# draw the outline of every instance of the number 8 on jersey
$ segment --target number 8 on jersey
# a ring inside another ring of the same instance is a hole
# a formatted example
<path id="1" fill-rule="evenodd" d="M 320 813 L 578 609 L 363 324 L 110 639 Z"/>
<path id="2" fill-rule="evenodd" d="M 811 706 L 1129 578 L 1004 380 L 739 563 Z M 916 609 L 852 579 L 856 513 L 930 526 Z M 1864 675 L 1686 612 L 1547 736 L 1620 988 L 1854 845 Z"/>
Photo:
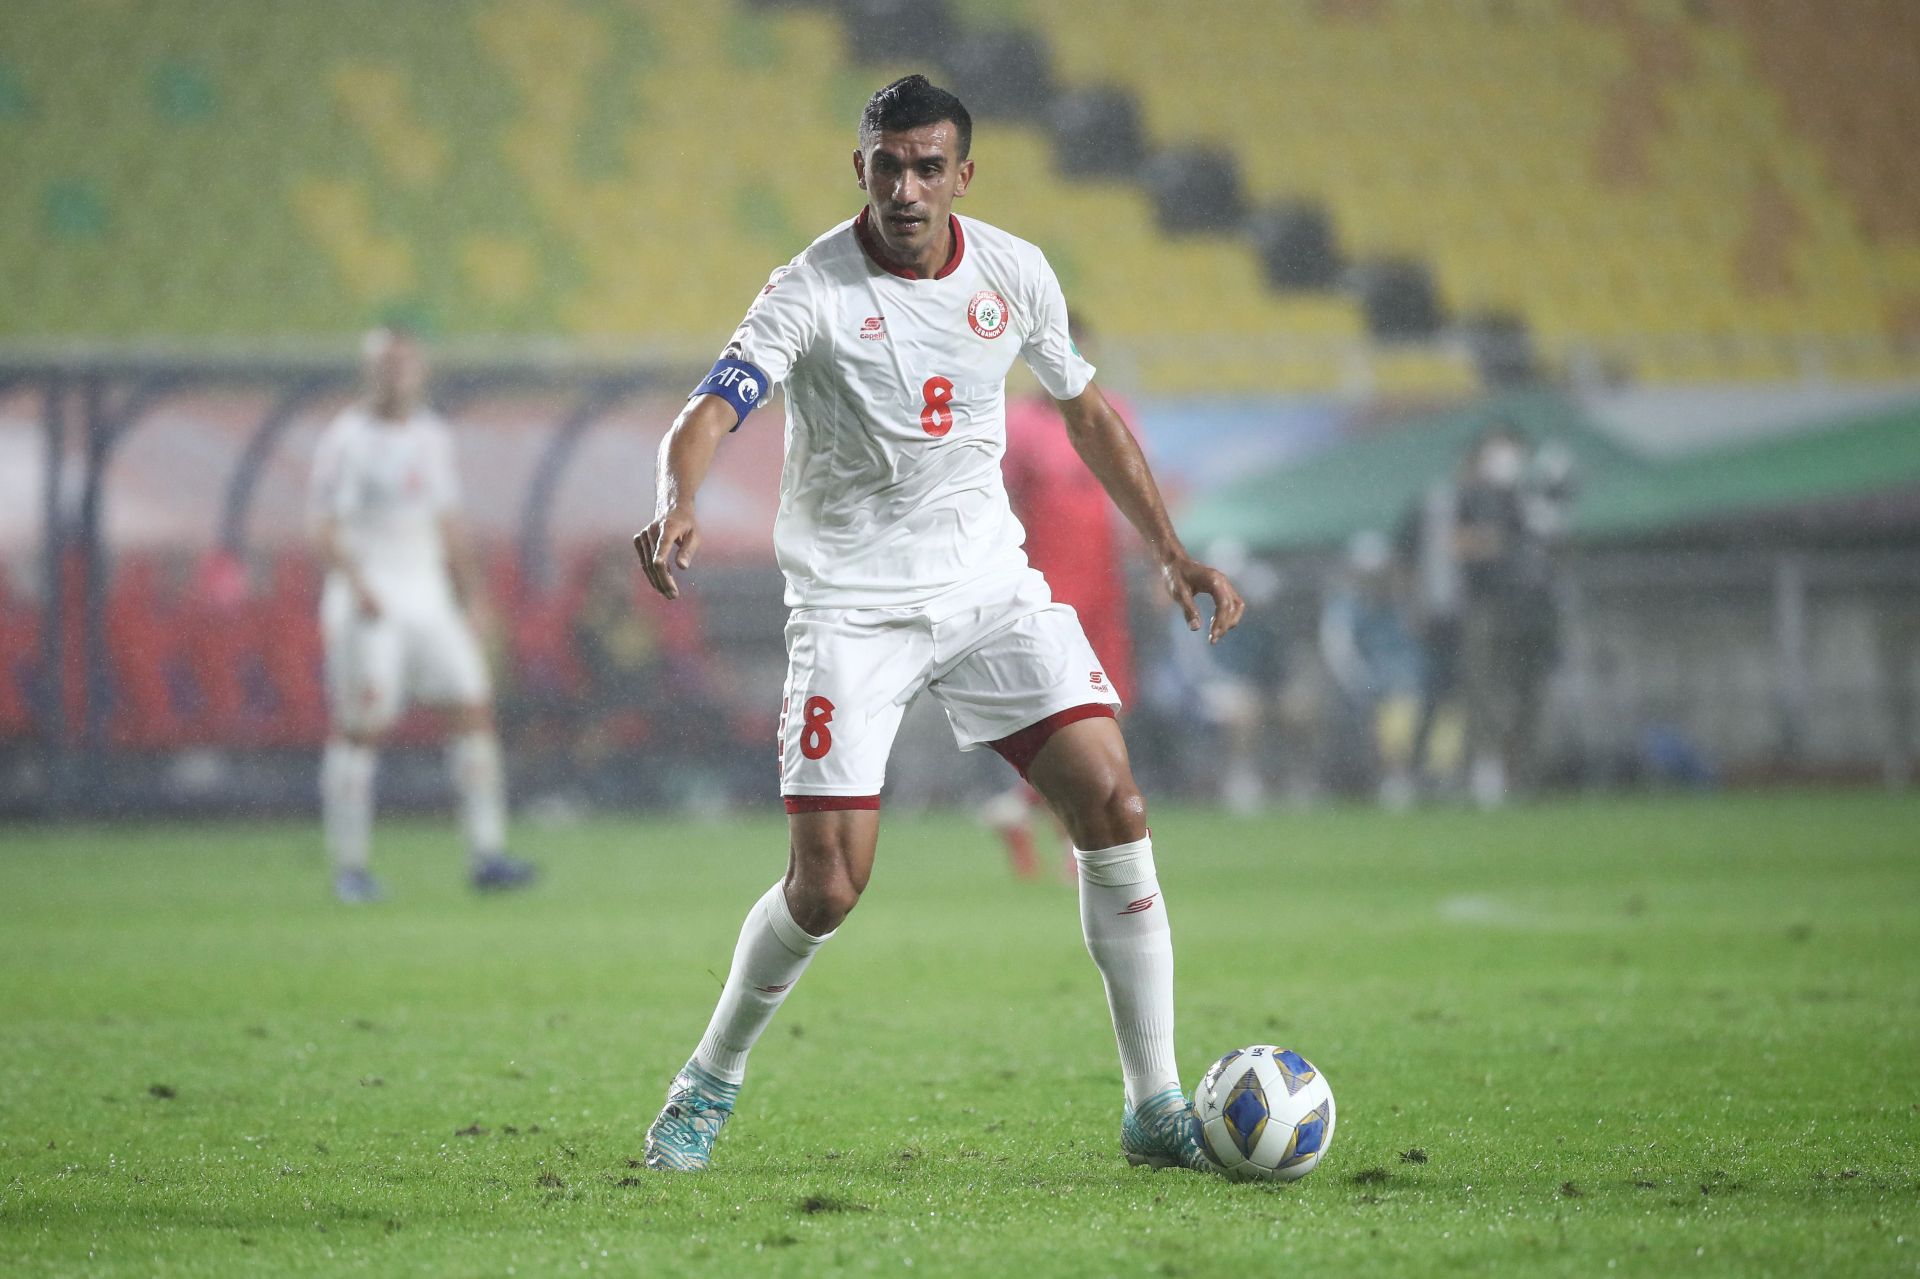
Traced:
<path id="1" fill-rule="evenodd" d="M 927 379 L 923 386 L 923 407 L 920 414 L 920 421 L 924 431 L 930 436 L 937 438 L 944 436 L 951 430 L 954 422 L 954 414 L 951 405 L 953 397 L 953 384 L 948 378 L 936 375 Z"/>

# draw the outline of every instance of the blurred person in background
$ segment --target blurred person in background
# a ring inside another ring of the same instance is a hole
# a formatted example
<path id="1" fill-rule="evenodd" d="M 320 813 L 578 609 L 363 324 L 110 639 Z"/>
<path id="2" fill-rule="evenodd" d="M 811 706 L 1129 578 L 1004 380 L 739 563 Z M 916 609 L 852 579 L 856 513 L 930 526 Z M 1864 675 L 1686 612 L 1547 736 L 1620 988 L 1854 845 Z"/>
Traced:
<path id="1" fill-rule="evenodd" d="M 1409 770 L 1417 786 L 1428 791 L 1450 787 L 1439 778 L 1456 782 L 1460 751 L 1459 674 L 1464 586 L 1455 538 L 1460 474 L 1467 468 L 1464 460 L 1455 472 L 1430 483 L 1407 512 L 1400 525 L 1397 551 L 1410 570 L 1408 601 L 1411 627 L 1422 653 L 1422 682 L 1409 759 Z"/>
<path id="2" fill-rule="evenodd" d="M 1220 538 L 1207 548 L 1207 558 L 1236 583 L 1251 608 L 1246 622 L 1213 646 L 1177 642 L 1186 636 L 1186 620 L 1177 614 L 1168 616 L 1172 634 L 1165 661 L 1153 674 L 1149 695 L 1156 707 L 1187 723 L 1197 717 L 1215 739 L 1206 773 L 1224 807 L 1239 816 L 1257 812 L 1269 796 L 1265 748 L 1268 726 L 1280 717 L 1287 667 L 1278 600 L 1282 583 L 1279 573 L 1236 540 Z"/>
<path id="3" fill-rule="evenodd" d="M 492 709 L 492 686 L 478 636 L 482 630 L 480 576 L 459 515 L 459 498 L 451 432 L 424 404 L 426 361 L 417 339 L 404 332 L 381 328 L 365 338 L 366 398 L 343 411 L 320 436 L 311 473 L 311 515 L 319 557 L 328 570 L 320 607 L 331 718 L 321 774 L 323 829 L 339 900 L 351 903 L 375 902 L 382 894 L 369 869 L 377 751 L 410 698 L 441 706 L 453 726 L 447 757 L 469 855 L 470 882 L 478 890 L 511 889 L 532 881 L 534 869 L 506 853 L 505 783 Z"/>
<path id="4" fill-rule="evenodd" d="M 1369 530 L 1354 536 L 1344 562 L 1324 595 L 1319 631 L 1322 657 L 1340 693 L 1345 714 L 1356 724 L 1376 773 L 1380 803 L 1392 809 L 1406 808 L 1417 796 L 1410 762 L 1424 681 L 1424 656 L 1403 612 L 1391 543 L 1384 533 Z"/>
<path id="5" fill-rule="evenodd" d="M 1128 622 L 1128 597 L 1124 543 L 1108 494 L 1075 450 L 1059 407 L 1037 387 L 1008 401 L 1006 413 L 1006 449 L 1002 468 L 1010 504 L 1026 535 L 1024 547 L 1029 563 L 1046 578 L 1056 602 L 1073 608 L 1109 682 L 1124 702 L 1133 700 L 1133 643 Z M 1039 878 L 1043 872 L 1035 844 L 1033 815 L 1045 802 L 1022 778 L 983 807 L 981 819 L 1003 839 L 1012 870 L 1020 878 Z M 1073 312 L 1068 319 L 1070 338 L 1081 353 L 1091 358 L 1090 334 L 1083 317 Z M 1132 412 L 1118 396 L 1108 395 L 1109 405 L 1132 426 Z M 1066 868 L 1071 878 L 1074 863 L 1068 850 Z"/>
<path id="6" fill-rule="evenodd" d="M 1508 422 L 1496 422 L 1477 438 L 1459 482 L 1452 540 L 1463 582 L 1460 667 L 1466 711 L 1471 794 L 1481 807 L 1498 807 L 1513 793 L 1528 793 L 1538 781 L 1539 733 L 1544 689 L 1559 656 L 1560 627 L 1549 541 L 1559 533 L 1571 492 L 1571 467 L 1563 453 L 1538 454 L 1528 436 Z"/>
<path id="7" fill-rule="evenodd" d="M 599 800 L 616 804 L 641 799 L 671 800 L 689 794 L 695 778 L 722 772 L 733 712 L 716 693 L 706 649 L 700 644 L 697 614 L 684 607 L 669 613 L 660 597 L 645 589 L 628 548 L 616 545 L 593 559 L 578 613 L 572 621 L 572 642 L 585 680 L 579 696 L 580 730 L 573 750 L 576 778 Z M 667 764 L 681 775 L 677 786 L 659 776 Z"/>

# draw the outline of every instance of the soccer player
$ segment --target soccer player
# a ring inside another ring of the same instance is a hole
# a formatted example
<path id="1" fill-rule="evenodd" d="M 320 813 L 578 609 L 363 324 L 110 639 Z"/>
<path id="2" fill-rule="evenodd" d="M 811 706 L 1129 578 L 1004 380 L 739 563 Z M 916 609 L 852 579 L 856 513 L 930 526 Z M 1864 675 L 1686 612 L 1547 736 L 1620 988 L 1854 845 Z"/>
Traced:
<path id="1" fill-rule="evenodd" d="M 499 746 L 492 723 L 490 681 L 472 617 L 480 602 L 478 576 L 458 515 L 458 492 L 450 432 L 423 404 L 425 364 L 418 342 L 406 333 L 382 329 L 365 339 L 367 398 L 339 415 L 321 436 L 313 467 L 311 501 L 316 540 L 327 574 L 321 610 L 331 722 L 321 775 L 323 827 L 339 900 L 358 904 L 380 899 L 381 890 L 369 871 L 374 775 L 380 741 L 411 696 L 444 706 L 453 724 L 449 763 L 469 852 L 471 883 L 480 891 L 521 887 L 534 879 L 534 868 L 506 854 L 504 786 Z"/>
<path id="2" fill-rule="evenodd" d="M 1244 606 L 1230 582 L 1181 547 L 1137 443 L 1105 401 L 1069 338 L 1062 290 L 1041 251 L 1003 231 L 950 213 L 973 177 L 970 115 L 954 96 L 912 75 L 879 90 L 864 108 L 852 169 L 867 203 L 774 274 L 660 446 L 656 518 L 634 540 L 653 586 L 671 600 L 700 543 L 695 497 L 719 444 L 776 385 L 787 388 L 786 457 L 774 540 L 791 611 L 780 759 L 790 842 L 788 872 L 749 910 L 717 1009 L 646 1137 L 646 1164 L 659 1169 L 705 1169 L 743 1081 L 749 1052 L 811 960 L 856 905 L 874 866 L 884 766 L 905 706 L 923 690 L 942 703 L 960 749 L 994 748 L 1031 781 L 1062 821 L 1076 847 L 1084 939 L 1105 983 L 1125 1080 L 1121 1147 L 1132 1164 L 1209 1168 L 1175 1063 L 1171 940 L 1143 807 L 1113 713 L 1118 699 L 1071 611 L 1052 603 L 1045 580 L 1027 564 L 1002 480 L 1004 375 L 1021 356 L 1058 404 L 1082 457 L 1144 539 L 1193 630 L 1202 626 L 1195 593 L 1214 598 L 1213 640 L 1236 624 Z"/>

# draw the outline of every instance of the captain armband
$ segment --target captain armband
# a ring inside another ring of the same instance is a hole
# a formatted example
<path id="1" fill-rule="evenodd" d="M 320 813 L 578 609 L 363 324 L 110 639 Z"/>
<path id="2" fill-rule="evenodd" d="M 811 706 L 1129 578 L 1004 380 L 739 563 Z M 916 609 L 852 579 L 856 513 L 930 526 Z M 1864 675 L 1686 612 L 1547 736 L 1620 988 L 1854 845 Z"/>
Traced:
<path id="1" fill-rule="evenodd" d="M 735 429 L 759 403 L 769 389 L 769 380 L 764 372 L 751 362 L 724 356 L 717 361 L 689 398 L 705 394 L 714 395 L 726 401 L 736 412 Z"/>

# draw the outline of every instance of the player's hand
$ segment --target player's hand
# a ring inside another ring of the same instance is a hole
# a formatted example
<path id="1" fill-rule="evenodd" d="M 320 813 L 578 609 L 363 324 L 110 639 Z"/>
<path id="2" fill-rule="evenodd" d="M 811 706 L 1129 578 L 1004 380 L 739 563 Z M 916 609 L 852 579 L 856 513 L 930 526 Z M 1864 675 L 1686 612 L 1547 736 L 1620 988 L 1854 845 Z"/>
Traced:
<path id="1" fill-rule="evenodd" d="M 1203 593 L 1214 600 L 1214 614 L 1209 628 L 1208 643 L 1215 643 L 1238 624 L 1246 610 L 1244 600 L 1225 574 L 1190 557 L 1183 556 L 1164 565 L 1161 573 L 1169 593 L 1181 609 L 1192 631 L 1201 630 L 1202 620 L 1195 598 Z"/>
<path id="2" fill-rule="evenodd" d="M 651 586 L 668 599 L 678 599 L 679 587 L 672 573 L 672 568 L 689 569 L 701 540 L 692 511 L 676 508 L 658 517 L 634 538 L 635 547 Z"/>
<path id="3" fill-rule="evenodd" d="M 378 598 L 364 580 L 356 577 L 351 584 L 357 608 L 361 617 L 368 621 L 378 621 L 382 615 L 383 610 Z"/>

